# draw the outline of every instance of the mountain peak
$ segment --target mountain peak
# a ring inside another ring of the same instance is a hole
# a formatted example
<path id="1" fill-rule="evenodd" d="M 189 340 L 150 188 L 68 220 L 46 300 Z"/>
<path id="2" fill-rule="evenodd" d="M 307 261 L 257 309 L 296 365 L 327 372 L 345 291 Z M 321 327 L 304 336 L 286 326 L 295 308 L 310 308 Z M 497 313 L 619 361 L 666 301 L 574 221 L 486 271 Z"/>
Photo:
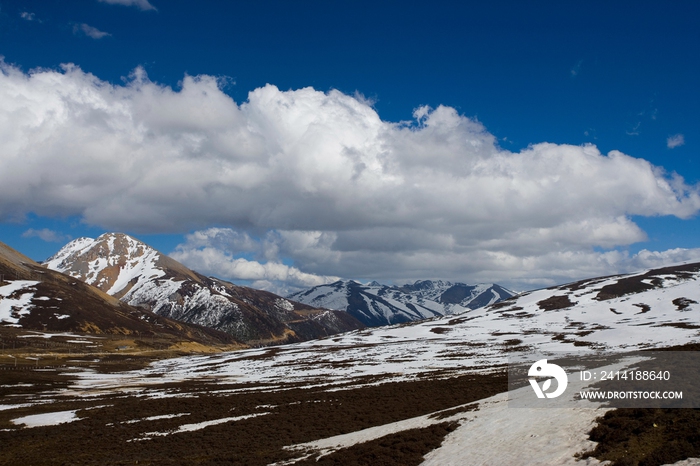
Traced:
<path id="1" fill-rule="evenodd" d="M 439 279 L 435 280 L 428 279 L 426 280 L 417 280 L 412 284 L 408 284 L 404 285 L 404 288 L 410 288 L 414 290 L 422 290 L 441 289 L 445 289 L 450 287 L 454 285 L 458 285 L 460 283 L 453 283 L 449 281 Z"/>
<path id="2" fill-rule="evenodd" d="M 100 333 L 125 335 L 143 333 L 176 341 L 190 340 L 208 344 L 231 343 L 235 340 L 225 333 L 181 323 L 157 315 L 144 309 L 132 307 L 97 289 L 56 271 L 49 270 L 6 245 L 0 242 L 0 275 L 3 279 L 0 283 L 0 299 L 4 304 L 0 309 L 0 325 L 33 331 Z M 85 243 L 85 237 L 71 242 L 73 246 Z"/>
<path id="3" fill-rule="evenodd" d="M 160 277 L 165 275 L 165 271 L 159 266 L 162 256 L 159 252 L 142 242 L 122 233 L 105 233 L 94 239 L 85 237 L 73 240 L 43 264 L 50 269 L 65 273 L 71 276 L 94 286 L 111 295 L 120 297 L 127 293 L 134 284 L 134 280 L 137 276 Z"/>
<path id="4" fill-rule="evenodd" d="M 122 233 L 106 233 L 96 238 L 80 238 L 66 245 L 55 255 L 43 264 L 50 269 L 62 272 L 89 284 L 133 306 L 145 307 L 160 315 L 225 331 L 240 340 L 275 343 L 306 339 L 359 328 L 361 324 L 345 314 L 316 318 L 326 311 L 295 303 L 290 303 L 271 293 L 240 287 L 221 280 L 206 277 L 195 272 L 137 239 Z"/>

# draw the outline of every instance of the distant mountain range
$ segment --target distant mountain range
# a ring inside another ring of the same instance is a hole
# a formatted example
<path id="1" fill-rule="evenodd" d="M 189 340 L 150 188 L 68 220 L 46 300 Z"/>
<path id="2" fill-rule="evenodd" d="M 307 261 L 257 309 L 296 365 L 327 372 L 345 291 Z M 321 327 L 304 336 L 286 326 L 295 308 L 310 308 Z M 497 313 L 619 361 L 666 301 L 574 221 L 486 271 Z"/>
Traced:
<path id="1" fill-rule="evenodd" d="M 470 285 L 439 280 L 424 280 L 402 286 L 389 286 L 376 283 L 362 284 L 355 281 L 338 281 L 330 284 L 318 286 L 289 295 L 290 299 L 316 307 L 343 310 L 367 326 L 379 326 L 407 322 L 451 314 L 459 313 L 489 305 L 511 297 L 514 293 L 496 284 L 482 284 Z"/>
<path id="2" fill-rule="evenodd" d="M 261 345 L 309 340 L 363 327 L 361 323 L 347 313 L 336 310 L 320 309 L 283 298 L 272 293 L 235 285 L 231 283 L 197 273 L 140 241 L 122 233 L 106 233 L 97 238 L 79 238 L 69 243 L 43 264 L 49 269 L 59 271 L 93 286 L 129 305 L 151 310 L 157 314 L 180 321 L 201 325 L 223 331 L 248 344 Z"/>

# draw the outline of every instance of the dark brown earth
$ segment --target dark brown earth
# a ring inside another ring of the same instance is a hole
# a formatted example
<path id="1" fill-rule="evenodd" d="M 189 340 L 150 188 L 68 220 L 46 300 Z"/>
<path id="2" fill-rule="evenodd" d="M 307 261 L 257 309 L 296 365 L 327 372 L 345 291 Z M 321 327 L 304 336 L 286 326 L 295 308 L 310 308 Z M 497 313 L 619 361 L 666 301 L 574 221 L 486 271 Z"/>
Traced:
<path id="1" fill-rule="evenodd" d="M 440 446 L 444 437 L 458 427 L 458 422 L 446 422 L 419 429 L 413 429 L 390 435 L 352 447 L 343 450 L 320 458 L 311 458 L 294 464 L 304 466 L 318 465 L 371 466 L 417 465 L 423 462 L 426 454 Z"/>
<path id="2" fill-rule="evenodd" d="M 545 311 L 549 311 L 554 310 L 568 308 L 573 306 L 577 303 L 571 302 L 568 295 L 558 295 L 556 296 L 552 296 L 548 298 L 537 303 L 539 307 Z"/>
<path id="3" fill-rule="evenodd" d="M 287 384 L 284 391 L 275 386 L 223 383 L 209 379 L 144 386 L 140 391 L 101 394 L 94 390 L 90 398 L 60 393 L 73 385 L 76 375 L 74 369 L 53 364 L 46 369 L 0 367 L 0 405 L 16 405 L 50 399 L 47 403 L 0 411 L 0 465 L 177 465 L 181 464 L 264 465 L 298 457 L 300 453 L 283 449 L 289 446 L 432 413 L 431 419 L 439 421 L 457 413 L 478 409 L 476 401 L 507 390 L 505 374 L 475 375 L 441 379 L 435 377 L 357 387 L 357 380 L 333 392 L 322 387 L 308 388 L 307 384 Z M 613 461 L 613 465 L 661 465 L 700 455 L 700 411 L 692 409 L 617 409 L 601 417 L 589 437 L 598 444 L 595 449 L 579 456 Z M 416 465 L 421 463 L 425 454 L 437 448 L 456 424 L 445 421 L 425 428 L 409 430 L 343 449 L 321 458 L 319 464 L 356 465 Z M 128 354 L 113 354 L 96 361 L 91 354 L 74 354 L 72 365 L 101 372 L 114 372 L 137 369 L 147 364 L 152 356 Z M 56 426 L 21 428 L 9 421 L 26 415 L 77 409 L 78 421 Z M 156 436 L 146 433 L 175 431 L 182 425 L 252 414 L 259 416 L 211 426 L 201 430 Z M 182 414 L 177 418 L 144 420 L 150 416 Z M 698 351 L 700 344 L 668 349 Z M 299 464 L 317 464 L 316 453 Z M 379 381 L 369 377 L 359 381 L 365 384 Z"/>
<path id="4" fill-rule="evenodd" d="M 503 392 L 507 389 L 507 377 L 503 372 L 490 375 L 474 375 L 443 379 L 430 378 L 360 387 L 353 385 L 336 391 L 288 385 L 286 390 L 275 391 L 262 386 L 217 383 L 207 380 L 155 385 L 138 393 L 110 394 L 88 398 L 56 394 L 50 403 L 0 412 L 0 465 L 120 465 L 132 464 L 147 465 L 216 464 L 265 465 L 298 456 L 284 447 L 449 409 Z M 406 465 L 419 464 L 426 453 L 439 446 L 444 436 L 456 427 L 445 421 L 427 428 L 410 430 L 338 451 L 321 460 L 321 464 L 379 464 Z M 3 404 L 20 404 L 41 399 L 43 392 L 68 388 L 75 375 L 70 370 L 59 368 L 47 371 L 25 370 L 0 370 L 0 394 Z M 9 421 L 26 415 L 75 409 L 80 420 L 56 426 L 20 428 Z M 147 432 L 166 432 L 182 425 L 257 413 L 261 416 L 211 426 L 201 430 L 145 438 Z M 130 422 L 152 416 L 190 413 L 176 418 Z M 166 393 L 168 397 L 155 398 L 146 394 L 155 392 Z M 114 370 L 116 366 L 113 360 L 110 365 L 96 370 Z M 134 362 L 124 358 L 124 369 Z"/>
<path id="5" fill-rule="evenodd" d="M 600 460 L 610 460 L 612 466 L 655 466 L 673 463 L 691 457 L 700 457 L 700 410 L 692 409 L 619 409 L 609 412 L 598 421 L 598 425 L 590 432 L 590 439 L 599 443 L 595 449 L 582 455 L 583 459 L 592 456 Z"/>
<path id="6" fill-rule="evenodd" d="M 615 283 L 602 287 L 595 299 L 602 301 L 630 294 L 637 293 L 662 286 L 663 281 L 659 277 L 665 275 L 674 275 L 681 279 L 686 279 L 692 277 L 692 273 L 697 272 L 700 268 L 700 263 L 693 263 L 661 268 L 650 271 L 644 274 L 635 276 L 622 278 Z"/>
<path id="7" fill-rule="evenodd" d="M 597 424 L 590 433 L 590 440 L 597 442 L 596 448 L 579 456 L 583 458 L 594 457 L 602 461 L 607 460 L 611 461 L 611 466 L 656 466 L 670 464 L 689 458 L 700 457 L 700 410 L 679 408 L 672 409 L 650 408 L 622 408 L 608 412 L 597 420 Z M 700 395 L 697 381 L 700 374 L 695 374 L 695 377 L 684 377 L 673 385 L 673 390 L 682 390 L 684 397 L 692 395 L 696 399 Z M 700 351 L 700 344 L 688 344 L 664 349 L 670 351 L 687 351 L 696 352 Z M 650 370 L 669 369 L 673 372 L 677 371 L 671 366 L 655 367 L 653 361 L 640 364 L 640 370 Z M 688 357 L 700 357 L 700 353 L 694 353 Z"/>
<path id="8" fill-rule="evenodd" d="M 141 368 L 156 360 L 194 354 L 208 354 L 245 348 L 242 344 L 212 345 L 186 339 L 186 334 L 171 333 L 161 327 L 155 327 L 153 332 L 135 332 L 131 334 L 96 334 L 41 332 L 0 325 L 0 371 L 11 370 L 34 370 L 43 368 L 82 367 L 94 366 L 96 370 L 110 372 Z M 231 337 L 223 333 L 207 329 L 226 338 Z"/>
<path id="9" fill-rule="evenodd" d="M 673 299 L 672 303 L 677 306 L 677 309 L 681 311 L 685 310 L 689 308 L 691 304 L 698 304 L 697 302 L 691 299 L 683 297 Z"/>

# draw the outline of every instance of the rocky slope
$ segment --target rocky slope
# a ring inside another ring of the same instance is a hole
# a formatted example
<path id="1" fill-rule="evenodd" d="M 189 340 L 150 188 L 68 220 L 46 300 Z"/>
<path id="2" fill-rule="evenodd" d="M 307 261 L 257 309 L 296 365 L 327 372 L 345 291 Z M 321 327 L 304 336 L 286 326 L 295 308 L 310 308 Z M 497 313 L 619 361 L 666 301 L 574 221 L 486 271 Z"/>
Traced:
<path id="1" fill-rule="evenodd" d="M 39 264 L 4 244 L 0 244 L 0 326 L 28 330 L 56 332 L 79 332 L 95 334 L 108 334 L 152 336 L 163 335 L 173 338 L 207 344 L 228 344 L 236 342 L 230 335 L 208 328 L 175 321 L 155 314 L 147 310 L 128 305 L 94 287 L 61 273 L 46 269 Z"/>
<path id="2" fill-rule="evenodd" d="M 438 281 L 424 280 L 399 287 L 383 285 L 376 282 L 364 285 L 354 281 L 338 281 L 331 284 L 317 286 L 310 289 L 292 294 L 289 298 L 309 305 L 331 309 L 344 310 L 367 326 L 378 326 L 420 320 L 433 317 L 457 313 L 485 306 L 513 296 L 514 293 L 496 284 L 484 284 L 470 285 L 439 280 Z"/>
<path id="3" fill-rule="evenodd" d="M 282 298 L 271 293 L 252 289 L 201 275 L 145 244 L 127 235 L 119 233 L 106 233 L 96 239 L 80 238 L 71 242 L 44 263 L 47 268 L 65 273 L 86 283 L 90 284 L 130 305 L 142 307 L 167 317 L 224 331 L 239 340 L 253 345 L 301 341 L 359 328 L 363 325 L 345 313 L 317 308 Z"/>

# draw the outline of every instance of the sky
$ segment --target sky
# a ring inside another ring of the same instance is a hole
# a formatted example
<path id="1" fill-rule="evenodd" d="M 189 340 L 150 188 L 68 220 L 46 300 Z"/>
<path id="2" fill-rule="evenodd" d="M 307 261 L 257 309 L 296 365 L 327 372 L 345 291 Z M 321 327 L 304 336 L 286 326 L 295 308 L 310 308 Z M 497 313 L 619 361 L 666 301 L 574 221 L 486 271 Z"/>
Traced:
<path id="1" fill-rule="evenodd" d="M 40 262 L 74 238 L 126 232 L 202 273 L 282 294 L 340 279 L 402 283 L 423 279 L 498 283 L 518 291 L 686 261 L 700 260 L 700 166 L 697 159 L 700 100 L 700 5 L 696 1 L 562 2 L 264 1 L 242 2 L 155 0 L 0 1 L 0 240 Z"/>

